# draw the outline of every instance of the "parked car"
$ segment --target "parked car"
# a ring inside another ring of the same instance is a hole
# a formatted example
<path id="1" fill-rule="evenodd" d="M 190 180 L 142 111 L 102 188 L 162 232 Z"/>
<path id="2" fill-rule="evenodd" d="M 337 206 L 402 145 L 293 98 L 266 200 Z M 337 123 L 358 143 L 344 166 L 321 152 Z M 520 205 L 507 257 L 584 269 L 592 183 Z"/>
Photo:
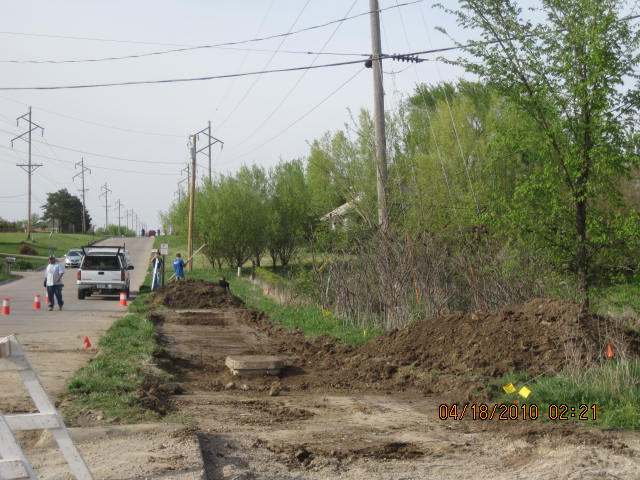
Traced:
<path id="1" fill-rule="evenodd" d="M 79 267 L 82 259 L 82 251 L 78 249 L 71 249 L 66 253 L 65 258 L 65 267 L 71 268 L 75 267 Z"/>
<path id="2" fill-rule="evenodd" d="M 82 248 L 83 258 L 77 276 L 78 299 L 82 300 L 93 294 L 108 295 L 118 295 L 123 291 L 129 299 L 130 290 L 130 271 L 135 267 L 128 261 L 128 256 L 123 247 L 96 246 Z"/>
<path id="3" fill-rule="evenodd" d="M 148 236 L 151 237 L 155 237 L 156 235 L 156 231 L 154 230 L 149 230 L 148 232 Z"/>

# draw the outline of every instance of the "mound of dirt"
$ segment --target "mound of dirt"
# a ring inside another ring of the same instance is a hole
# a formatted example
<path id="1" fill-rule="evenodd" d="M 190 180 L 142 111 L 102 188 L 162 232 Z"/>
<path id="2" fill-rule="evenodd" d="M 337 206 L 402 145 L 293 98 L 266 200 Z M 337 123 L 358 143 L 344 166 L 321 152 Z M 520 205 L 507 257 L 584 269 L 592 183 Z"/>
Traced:
<path id="1" fill-rule="evenodd" d="M 581 316 L 579 306 L 570 302 L 546 299 L 535 299 L 522 305 L 513 306 L 494 313 L 453 314 L 418 322 L 405 329 L 397 330 L 378 338 L 361 348 L 360 353 L 371 357 L 391 359 L 398 365 L 409 365 L 453 373 L 475 372 L 487 376 L 500 376 L 510 371 L 524 371 L 531 375 L 560 372 L 569 362 L 585 365 L 601 356 L 605 343 L 611 341 L 627 351 L 634 348 L 633 342 L 612 319 L 595 316 Z"/>
<path id="2" fill-rule="evenodd" d="M 288 331 L 274 324 L 262 314 L 253 312 L 244 319 L 268 334 L 273 344 L 271 353 L 291 356 L 296 359 L 292 373 L 284 382 L 294 389 L 332 388 L 352 390 L 365 389 L 394 391 L 418 388 L 428 392 L 453 392 L 461 398 L 479 398 L 486 395 L 487 378 L 501 376 L 510 371 L 526 372 L 530 375 L 554 374 L 571 364 L 584 366 L 602 357 L 604 345 L 610 340 L 619 352 L 637 356 L 640 351 L 640 337 L 624 330 L 620 324 L 611 319 L 595 316 L 581 316 L 579 307 L 572 302 L 544 299 L 537 299 L 492 313 L 451 314 L 419 321 L 403 329 L 392 331 L 360 347 L 345 346 L 328 337 L 305 338 L 301 331 Z"/>
<path id="3" fill-rule="evenodd" d="M 173 282 L 157 290 L 153 296 L 153 303 L 157 305 L 163 305 L 169 308 L 178 309 L 203 309 L 220 307 L 225 306 L 240 306 L 242 302 L 223 288 L 213 283 L 199 280 L 184 280 L 186 281 Z"/>

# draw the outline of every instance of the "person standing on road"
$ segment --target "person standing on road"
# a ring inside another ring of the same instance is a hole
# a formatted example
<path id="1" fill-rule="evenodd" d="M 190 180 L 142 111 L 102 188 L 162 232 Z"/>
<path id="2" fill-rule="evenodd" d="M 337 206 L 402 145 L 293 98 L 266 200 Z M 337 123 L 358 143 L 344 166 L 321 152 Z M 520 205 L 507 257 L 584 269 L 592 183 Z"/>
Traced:
<path id="1" fill-rule="evenodd" d="M 183 259 L 182 258 L 180 253 L 176 253 L 176 257 L 174 261 L 173 262 L 173 266 L 175 274 L 177 280 L 183 280 L 185 279 L 184 268 L 185 264 Z"/>
<path id="2" fill-rule="evenodd" d="M 44 285 L 47 289 L 48 301 L 48 310 L 52 311 L 54 307 L 54 298 L 57 303 L 60 311 L 62 310 L 64 302 L 62 295 L 62 291 L 63 285 L 62 278 L 64 274 L 64 267 L 57 263 L 55 256 L 49 256 L 49 263 L 46 267 Z"/>
<path id="3" fill-rule="evenodd" d="M 162 265 L 162 257 L 159 251 L 155 249 L 154 254 L 151 262 L 152 270 L 152 277 L 151 290 L 155 290 L 159 288 L 161 283 Z"/>

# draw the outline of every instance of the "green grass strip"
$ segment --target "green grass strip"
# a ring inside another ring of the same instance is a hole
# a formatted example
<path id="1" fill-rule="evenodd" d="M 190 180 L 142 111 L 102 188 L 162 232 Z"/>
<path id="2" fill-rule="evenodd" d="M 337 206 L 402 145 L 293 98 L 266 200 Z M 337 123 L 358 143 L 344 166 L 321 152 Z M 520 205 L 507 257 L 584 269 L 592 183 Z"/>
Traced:
<path id="1" fill-rule="evenodd" d="M 261 289 L 243 277 L 238 277 L 232 272 L 220 272 L 209 268 L 188 273 L 186 277 L 211 281 L 217 281 L 221 275 L 225 275 L 231 286 L 232 292 L 244 302 L 246 306 L 264 313 L 273 321 L 278 323 L 288 329 L 300 329 L 306 336 L 313 337 L 325 335 L 335 338 L 347 344 L 354 345 L 362 344 L 381 334 L 381 330 L 370 327 L 362 327 L 351 324 L 335 316 L 330 310 L 324 309 L 320 306 L 311 304 L 302 304 L 290 305 L 282 304 L 262 293 Z"/>
<path id="2" fill-rule="evenodd" d="M 504 377 L 492 387 L 495 397 L 500 401 L 509 403 L 518 398 L 517 394 L 506 395 L 502 390 L 502 385 L 512 383 L 518 387 L 526 384 L 532 392 L 525 402 L 538 405 L 541 418 L 547 418 L 550 406 L 566 405 L 570 408 L 567 413 L 567 420 L 607 428 L 640 429 L 640 360 L 620 360 L 597 365 L 575 373 L 541 377 L 530 381 L 525 375 L 511 374 Z M 596 421 L 590 413 L 586 421 L 578 419 L 582 404 L 590 408 L 592 404 L 597 406 Z M 575 411 L 575 418 L 570 414 Z"/>
<path id="3" fill-rule="evenodd" d="M 70 381 L 68 387 L 71 403 L 64 408 L 65 416 L 72 420 L 87 410 L 102 411 L 106 418 L 118 418 L 124 421 L 141 421 L 158 417 L 155 413 L 143 409 L 138 399 L 138 391 L 145 378 L 146 370 L 151 362 L 156 346 L 154 325 L 146 318 L 146 306 L 142 297 L 132 302 L 130 312 L 111 326 L 99 342 L 99 353 L 88 364 L 77 371 Z"/>

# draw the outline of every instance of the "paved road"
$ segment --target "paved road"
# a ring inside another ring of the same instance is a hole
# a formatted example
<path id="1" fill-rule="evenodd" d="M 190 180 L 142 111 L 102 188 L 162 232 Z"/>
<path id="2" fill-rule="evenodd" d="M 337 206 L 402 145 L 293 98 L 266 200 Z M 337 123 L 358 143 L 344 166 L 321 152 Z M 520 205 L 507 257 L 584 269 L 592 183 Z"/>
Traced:
<path id="1" fill-rule="evenodd" d="M 64 310 L 48 312 L 43 303 L 43 311 L 34 311 L 32 307 L 34 294 L 40 294 L 44 302 L 43 272 L 29 272 L 20 280 L 0 286 L 0 298 L 11 298 L 11 316 L 0 316 L 0 338 L 15 333 L 27 351 L 30 359 L 50 394 L 55 397 L 64 390 L 69 377 L 94 354 L 82 350 L 82 339 L 86 334 L 94 344 L 109 326 L 124 313 L 125 308 L 120 306 L 117 298 L 91 297 L 83 301 L 77 300 L 76 269 L 66 269 L 64 279 Z M 136 268 L 131 273 L 131 291 L 136 292 L 144 280 L 153 239 L 145 238 L 128 238 L 125 243 Z M 0 374 L 0 411 L 23 409 L 26 396 L 18 377 Z M 111 239 L 101 243 L 107 245 L 118 245 L 123 241 Z"/>

